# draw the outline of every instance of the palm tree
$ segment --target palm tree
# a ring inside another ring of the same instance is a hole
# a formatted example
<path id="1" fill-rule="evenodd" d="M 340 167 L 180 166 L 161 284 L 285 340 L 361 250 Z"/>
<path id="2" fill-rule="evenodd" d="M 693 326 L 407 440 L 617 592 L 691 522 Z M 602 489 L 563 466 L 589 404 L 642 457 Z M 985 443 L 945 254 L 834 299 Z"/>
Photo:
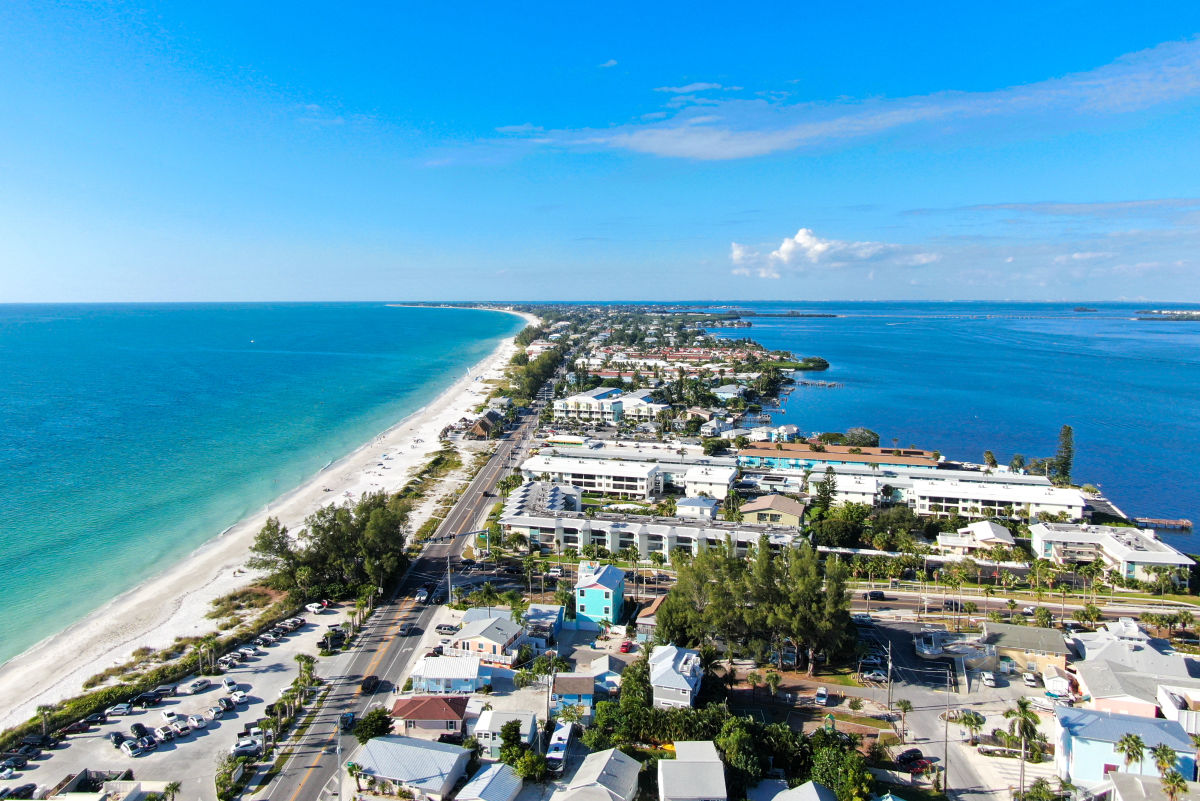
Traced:
<path id="1" fill-rule="evenodd" d="M 1116 744 L 1114 750 L 1124 756 L 1124 762 L 1126 769 L 1134 762 L 1139 762 L 1139 768 L 1144 758 L 1146 746 L 1144 742 L 1138 735 L 1131 733 L 1127 733 L 1120 738 Z"/>
<path id="2" fill-rule="evenodd" d="M 1162 789 L 1164 793 L 1170 801 L 1175 801 L 1187 791 L 1187 783 L 1183 776 L 1177 771 L 1173 770 L 1169 770 L 1162 776 L 1161 783 Z"/>
<path id="3" fill-rule="evenodd" d="M 1027 757 L 1027 745 L 1029 740 L 1036 738 L 1038 731 L 1038 720 L 1029 698 L 1018 698 L 1014 706 L 1004 712 L 1004 717 L 1009 720 L 1009 731 L 1010 735 L 1021 738 L 1020 778 L 1019 783 L 1020 791 L 1023 795 L 1025 788 L 1025 764 Z"/>
<path id="4" fill-rule="evenodd" d="M 1165 777 L 1166 773 L 1174 767 L 1178 757 L 1177 753 L 1170 746 L 1165 743 L 1161 743 L 1150 749 L 1150 754 L 1161 776 Z"/>
<path id="5" fill-rule="evenodd" d="M 41 719 L 42 727 L 42 734 L 43 738 L 47 736 L 50 715 L 57 711 L 57 705 L 39 705 L 36 710 Z"/>
<path id="6" fill-rule="evenodd" d="M 907 699 L 898 699 L 895 703 L 896 708 L 902 714 L 901 733 L 901 742 L 903 742 L 907 731 L 906 722 L 906 715 L 914 709 L 912 703 Z"/>
<path id="7" fill-rule="evenodd" d="M 346 765 L 346 769 L 351 778 L 355 780 L 357 791 L 362 792 L 361 779 L 363 772 L 362 767 L 353 762 L 348 762 Z"/>
<path id="8" fill-rule="evenodd" d="M 172 781 L 163 788 L 163 794 L 168 801 L 173 801 L 182 788 L 181 782 L 177 781 Z"/>
<path id="9" fill-rule="evenodd" d="M 781 678 L 780 674 L 774 671 L 768 671 L 765 676 L 764 680 L 772 696 L 775 696 L 781 683 Z"/>
<path id="10" fill-rule="evenodd" d="M 500 597 L 498 592 L 490 581 L 486 581 L 481 585 L 479 589 L 472 594 L 472 599 L 477 606 L 484 606 L 489 609 L 497 603 Z"/>
<path id="11" fill-rule="evenodd" d="M 756 693 L 756 688 L 762 681 L 761 675 L 756 671 L 750 671 L 746 677 L 746 683 L 750 686 L 752 693 L 752 698 Z"/>
<path id="12" fill-rule="evenodd" d="M 966 728 L 969 732 L 971 741 L 975 741 L 986 722 L 985 717 L 980 713 L 973 711 L 967 711 L 959 719 L 959 724 Z"/>

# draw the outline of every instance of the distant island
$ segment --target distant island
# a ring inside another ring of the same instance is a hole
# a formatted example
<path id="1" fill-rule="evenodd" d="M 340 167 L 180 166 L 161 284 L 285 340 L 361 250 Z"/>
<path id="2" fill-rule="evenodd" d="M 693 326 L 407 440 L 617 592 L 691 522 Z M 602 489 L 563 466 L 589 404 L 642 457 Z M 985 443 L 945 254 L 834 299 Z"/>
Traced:
<path id="1" fill-rule="evenodd" d="M 1147 310 L 1137 310 L 1138 320 L 1160 320 L 1183 321 L 1200 321 L 1200 310 L 1178 309 L 1145 309 Z"/>
<path id="2" fill-rule="evenodd" d="M 1077 306 L 1072 310 L 1075 312 L 1095 312 L 1099 310 L 1093 307 L 1081 306 Z"/>

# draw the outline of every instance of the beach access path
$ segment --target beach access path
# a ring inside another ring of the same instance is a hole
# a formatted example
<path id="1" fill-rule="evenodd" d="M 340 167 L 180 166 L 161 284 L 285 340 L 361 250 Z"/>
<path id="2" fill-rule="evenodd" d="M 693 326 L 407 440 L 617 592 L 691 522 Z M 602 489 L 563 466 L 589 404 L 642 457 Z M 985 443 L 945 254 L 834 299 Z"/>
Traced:
<path id="1" fill-rule="evenodd" d="M 471 415 L 492 388 L 488 381 L 501 378 L 516 346 L 508 337 L 469 372 L 427 405 L 325 469 L 299 487 L 270 503 L 265 511 L 247 517 L 179 563 L 112 600 L 83 619 L 0 666 L 0 728 L 11 727 L 32 717 L 38 705 L 56 703 L 80 693 L 85 679 L 115 665 L 125 664 L 139 647 L 159 649 L 170 645 L 179 636 L 202 636 L 216 629 L 213 621 L 205 617 L 213 600 L 250 584 L 256 576 L 244 568 L 251 543 L 269 516 L 274 516 L 292 530 L 302 527 L 304 519 L 318 508 L 375 491 L 397 492 L 440 446 L 439 434 L 445 427 Z M 538 322 L 532 315 L 514 312 L 530 323 Z"/>

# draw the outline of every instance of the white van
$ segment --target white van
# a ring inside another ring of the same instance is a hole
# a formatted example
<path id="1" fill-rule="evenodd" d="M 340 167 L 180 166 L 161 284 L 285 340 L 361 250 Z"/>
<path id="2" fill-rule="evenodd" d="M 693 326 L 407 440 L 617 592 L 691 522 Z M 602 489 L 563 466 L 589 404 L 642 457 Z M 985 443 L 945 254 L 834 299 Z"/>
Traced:
<path id="1" fill-rule="evenodd" d="M 826 687 L 818 687 L 814 700 L 818 706 L 827 706 L 829 702 L 829 695 Z"/>

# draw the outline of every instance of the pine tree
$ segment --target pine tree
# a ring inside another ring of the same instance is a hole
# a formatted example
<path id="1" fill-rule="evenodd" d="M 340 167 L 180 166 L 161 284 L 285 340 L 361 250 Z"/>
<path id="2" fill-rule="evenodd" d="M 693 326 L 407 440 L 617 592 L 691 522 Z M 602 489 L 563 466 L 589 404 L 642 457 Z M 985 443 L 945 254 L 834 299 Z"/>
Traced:
<path id="1" fill-rule="evenodd" d="M 1060 430 L 1058 448 L 1054 461 L 1054 469 L 1058 483 L 1065 484 L 1070 484 L 1074 455 L 1073 428 L 1069 425 L 1063 425 Z"/>

